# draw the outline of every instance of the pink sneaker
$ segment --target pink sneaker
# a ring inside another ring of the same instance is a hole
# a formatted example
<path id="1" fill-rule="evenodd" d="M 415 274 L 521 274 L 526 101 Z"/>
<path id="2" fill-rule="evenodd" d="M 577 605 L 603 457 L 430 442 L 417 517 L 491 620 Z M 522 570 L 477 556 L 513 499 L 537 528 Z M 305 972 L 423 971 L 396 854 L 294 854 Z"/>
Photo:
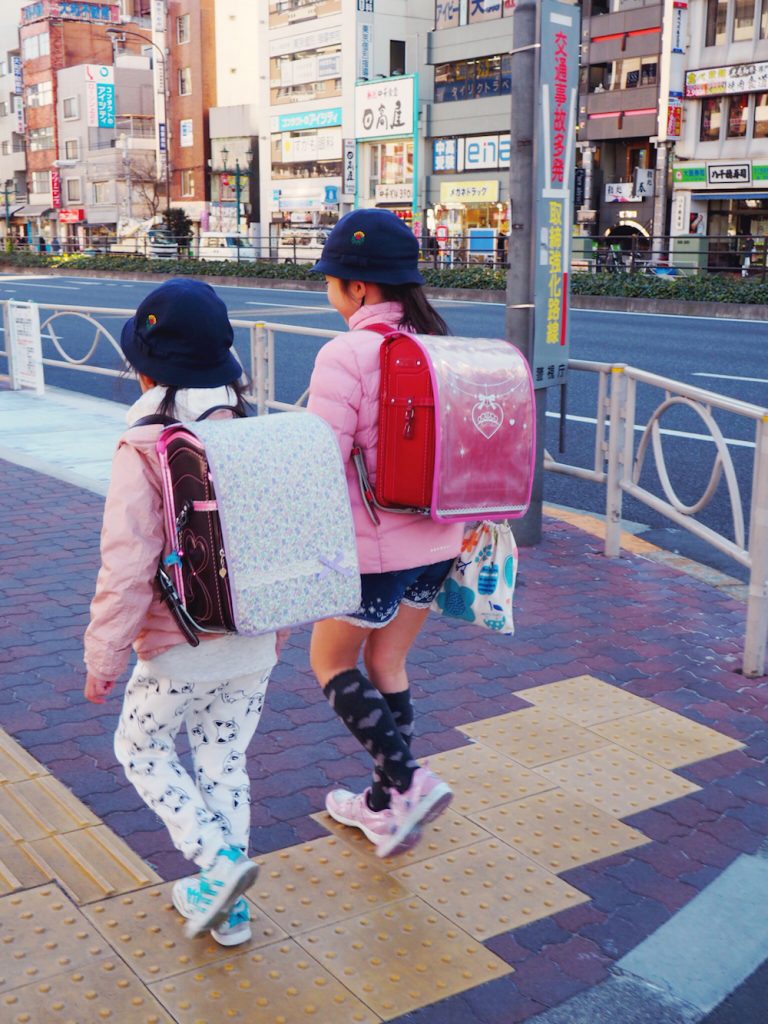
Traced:
<path id="1" fill-rule="evenodd" d="M 399 854 L 411 848 L 420 839 L 420 829 L 416 828 L 401 840 L 393 845 L 390 840 L 398 828 L 391 808 L 373 812 L 369 807 L 367 801 L 368 788 L 362 793 L 356 794 L 344 789 L 336 789 L 327 794 L 325 802 L 326 810 L 335 821 L 348 826 L 359 828 L 377 849 L 377 855 L 382 856 L 378 851 L 382 843 L 388 842 L 388 856 Z"/>
<path id="2" fill-rule="evenodd" d="M 422 825 L 434 819 L 445 810 L 450 803 L 453 795 L 450 787 L 431 772 L 425 765 L 416 769 L 413 775 L 411 784 L 405 792 L 400 793 L 394 789 L 390 791 L 391 804 L 390 809 L 392 830 L 389 835 L 377 844 L 376 853 L 378 857 L 388 857 L 396 850 L 401 850 L 405 844 L 413 845 L 418 839 Z M 411 839 L 415 831 L 417 838 Z"/>

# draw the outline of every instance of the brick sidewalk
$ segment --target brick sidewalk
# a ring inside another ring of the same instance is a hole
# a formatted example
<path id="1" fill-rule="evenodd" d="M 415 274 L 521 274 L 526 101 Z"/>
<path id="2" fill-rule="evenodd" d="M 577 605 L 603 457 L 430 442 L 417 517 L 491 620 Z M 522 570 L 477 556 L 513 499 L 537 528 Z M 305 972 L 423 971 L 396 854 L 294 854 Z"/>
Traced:
<path id="1" fill-rule="evenodd" d="M 455 728 L 529 706 L 516 692 L 587 674 L 742 742 L 744 748 L 674 769 L 677 776 L 698 785 L 698 791 L 622 819 L 652 842 L 561 874 L 564 880 L 590 898 L 579 905 L 487 941 L 484 946 L 515 968 L 515 973 L 407 1015 L 419 1024 L 509 1024 L 529 1018 L 604 979 L 610 967 L 710 883 L 741 852 L 754 853 L 768 834 L 768 793 L 764 763 L 768 748 L 768 680 L 746 681 L 739 673 L 746 607 L 711 587 L 663 565 L 634 555 L 610 561 L 601 555 L 599 541 L 569 524 L 548 518 L 541 546 L 523 551 L 516 606 L 517 637 L 502 638 L 431 618 L 413 655 L 411 675 L 417 704 L 417 755 L 434 755 L 466 744 L 467 736 Z M 119 697 L 99 708 L 83 700 L 82 638 L 97 568 L 102 500 L 96 495 L 2 462 L 3 571 L 0 580 L 0 725 L 167 880 L 181 875 L 187 866 L 171 847 L 164 829 L 126 783 L 111 751 Z M 308 630 L 295 631 L 271 682 L 266 709 L 251 751 L 254 856 L 328 835 L 310 815 L 321 810 L 326 789 L 338 784 L 360 787 L 367 779 L 366 759 L 324 703 L 307 665 Z"/>

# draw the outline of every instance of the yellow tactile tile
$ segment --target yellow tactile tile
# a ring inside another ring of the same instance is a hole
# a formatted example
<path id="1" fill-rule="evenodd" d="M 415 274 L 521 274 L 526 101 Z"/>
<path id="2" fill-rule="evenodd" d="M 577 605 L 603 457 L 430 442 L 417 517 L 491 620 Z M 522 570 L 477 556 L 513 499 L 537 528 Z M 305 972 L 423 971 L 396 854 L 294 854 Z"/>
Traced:
<path id="1" fill-rule="evenodd" d="M 590 751 L 606 745 L 608 741 L 593 732 L 546 710 L 533 707 L 520 710 L 458 727 L 459 731 L 469 736 L 477 742 L 494 749 L 525 766 L 538 769 L 549 762 Z"/>
<path id="2" fill-rule="evenodd" d="M 51 978 L 19 988 L 0 996 L 0 1016 L 5 1024 L 176 1024 L 148 990 L 117 957 L 110 956 L 94 964 L 59 974 Z"/>
<path id="3" fill-rule="evenodd" d="M 410 898 L 362 916 L 304 934 L 296 940 L 314 957 L 385 1021 L 513 972 L 512 968 L 419 899 Z M 300 1018 L 286 1018 L 286 1024 L 298 1024 Z"/>
<path id="4" fill-rule="evenodd" d="M 413 892 L 477 939 L 484 940 L 588 900 L 587 896 L 499 840 L 492 839 L 483 843 L 394 871 L 392 875 Z"/>
<path id="5" fill-rule="evenodd" d="M 321 825 L 352 847 L 359 856 L 371 858 L 379 865 L 384 865 L 385 870 L 390 871 L 395 867 L 436 856 L 446 852 L 490 838 L 489 833 L 464 816 L 455 814 L 450 807 L 444 814 L 424 827 L 421 840 L 416 847 L 404 854 L 379 860 L 376 856 L 374 847 L 359 829 L 338 824 L 326 811 L 311 816 Z"/>
<path id="6" fill-rule="evenodd" d="M 50 877 L 56 878 L 78 903 L 90 903 L 108 896 L 132 891 L 143 886 L 162 882 L 158 875 L 120 839 L 105 826 L 101 825 L 58 836 L 50 836 L 27 845 L 42 870 L 50 872 Z"/>
<path id="7" fill-rule="evenodd" d="M 56 885 L 50 884 L 0 897 L 0 991 L 6 991 L 34 981 L 38 981 L 77 967 L 82 967 L 111 952 L 104 940 L 77 908 Z M 30 1019 L 42 1021 L 48 1019 L 40 1015 Z M 5 1022 L 9 1018 L 0 1016 Z"/>
<path id="8" fill-rule="evenodd" d="M 226 960 L 155 983 L 149 988 L 164 1005 L 178 1024 L 223 1024 L 230 1019 L 246 1024 L 300 1024 L 304 1021 L 320 1024 L 375 1024 L 379 1019 L 343 985 L 293 941 L 287 940 L 247 954 L 232 956 Z"/>
<path id="9" fill-rule="evenodd" d="M 207 934 L 193 940 L 187 939 L 183 932 L 183 919 L 173 907 L 170 895 L 173 883 L 167 883 L 100 902 L 84 909 L 84 914 L 138 976 L 146 982 L 155 981 L 232 955 L 233 950 L 219 945 Z M 252 940 L 238 947 L 238 952 L 268 944 L 285 938 L 285 933 L 257 908 L 251 907 Z"/>
<path id="10" fill-rule="evenodd" d="M 291 935 L 354 915 L 401 898 L 408 893 L 385 870 L 383 865 L 357 853 L 346 843 L 333 835 L 256 858 L 260 871 L 257 881 L 249 891 L 249 899 Z"/>
<path id="11" fill-rule="evenodd" d="M 0 842 L 30 841 L 59 833 L 67 833 L 89 826 L 97 825 L 100 821 L 67 789 L 50 775 L 0 786 Z"/>
<path id="12" fill-rule="evenodd" d="M 631 828 L 592 805 L 560 789 L 555 789 L 512 803 L 498 806 L 474 815 L 473 820 L 505 842 L 549 870 L 558 874 L 569 869 L 651 842 L 642 832 Z"/>
<path id="13" fill-rule="evenodd" d="M 664 767 L 672 769 L 735 750 L 743 748 L 743 744 L 734 739 L 665 708 L 654 707 L 639 714 L 594 726 L 594 730 L 613 742 L 634 752 Z"/>
<path id="14" fill-rule="evenodd" d="M 38 777 L 48 774 L 45 768 L 33 758 L 11 737 L 4 730 L 0 729 L 0 784 L 11 782 L 17 782 L 30 778 Z"/>
<path id="15" fill-rule="evenodd" d="M 598 750 L 568 758 L 540 767 L 539 771 L 558 785 L 617 818 L 623 818 L 644 809 L 662 804 L 696 791 L 699 787 L 639 755 L 615 745 L 610 745 Z"/>
<path id="16" fill-rule="evenodd" d="M 583 726 L 591 726 L 595 723 L 604 722 L 627 715 L 636 714 L 655 706 L 649 701 L 589 675 L 582 675 L 516 692 L 517 696 L 546 711 L 554 712 L 559 716 Z"/>
<path id="17" fill-rule="evenodd" d="M 30 847 L 24 843 L 0 844 L 0 895 L 33 887 L 53 879 L 52 871 L 35 857 Z"/>
<path id="18" fill-rule="evenodd" d="M 515 761 L 500 751 L 478 743 L 473 743 L 429 758 L 429 768 L 452 787 L 454 795 L 451 808 L 458 813 L 467 815 L 495 805 L 526 797 L 538 792 L 551 788 L 551 783 L 533 770 Z"/>

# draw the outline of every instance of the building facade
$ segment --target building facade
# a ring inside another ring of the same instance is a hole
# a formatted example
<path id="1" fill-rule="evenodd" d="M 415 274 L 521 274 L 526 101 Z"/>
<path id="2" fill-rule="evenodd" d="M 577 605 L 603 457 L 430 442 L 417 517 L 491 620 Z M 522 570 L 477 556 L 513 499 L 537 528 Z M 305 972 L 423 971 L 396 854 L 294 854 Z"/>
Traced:
<path id="1" fill-rule="evenodd" d="M 15 232 L 12 228 L 12 217 L 17 217 L 27 199 L 25 160 L 25 127 L 23 107 L 23 91 L 18 34 L 18 11 L 0 11 L 0 216 L 3 238 L 13 237 Z"/>

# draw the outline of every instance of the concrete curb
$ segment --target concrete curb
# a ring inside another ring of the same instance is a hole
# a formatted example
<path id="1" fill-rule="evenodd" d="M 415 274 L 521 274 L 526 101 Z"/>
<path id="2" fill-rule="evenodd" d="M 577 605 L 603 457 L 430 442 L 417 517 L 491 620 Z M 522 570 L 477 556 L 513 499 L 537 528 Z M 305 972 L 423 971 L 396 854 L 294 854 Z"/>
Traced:
<path id="1" fill-rule="evenodd" d="M 571 307 L 575 309 L 644 313 L 675 316 L 692 316 L 760 321 L 768 321 L 768 305 L 749 305 L 733 303 L 703 302 L 683 300 L 612 296 L 571 295 Z"/>

